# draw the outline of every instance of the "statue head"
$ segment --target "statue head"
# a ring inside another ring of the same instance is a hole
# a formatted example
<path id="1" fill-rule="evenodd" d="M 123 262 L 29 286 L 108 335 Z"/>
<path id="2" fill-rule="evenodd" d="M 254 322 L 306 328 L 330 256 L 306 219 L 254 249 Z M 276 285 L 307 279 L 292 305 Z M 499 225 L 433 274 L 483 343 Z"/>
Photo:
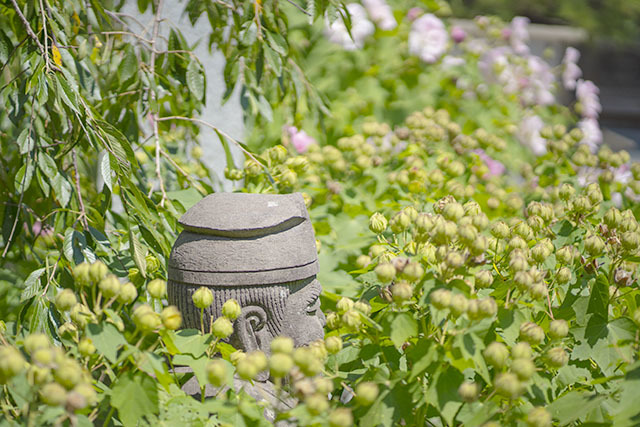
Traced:
<path id="1" fill-rule="evenodd" d="M 184 328 L 200 328 L 200 310 L 192 303 L 192 294 L 203 285 L 213 292 L 214 302 L 205 312 L 205 328 L 214 319 L 222 315 L 222 306 L 228 299 L 235 299 L 242 308 L 241 315 L 234 321 L 234 334 L 228 339 L 235 348 L 247 351 L 260 350 L 269 354 L 271 340 L 280 334 L 292 338 L 296 346 L 302 346 L 323 337 L 324 316 L 319 307 L 319 298 L 322 288 L 316 277 L 318 266 L 314 233 L 301 194 L 277 195 L 237 193 L 215 193 L 204 198 L 185 213 L 179 221 L 184 228 L 174 245 L 170 256 L 168 273 L 168 300 L 182 311 Z"/>

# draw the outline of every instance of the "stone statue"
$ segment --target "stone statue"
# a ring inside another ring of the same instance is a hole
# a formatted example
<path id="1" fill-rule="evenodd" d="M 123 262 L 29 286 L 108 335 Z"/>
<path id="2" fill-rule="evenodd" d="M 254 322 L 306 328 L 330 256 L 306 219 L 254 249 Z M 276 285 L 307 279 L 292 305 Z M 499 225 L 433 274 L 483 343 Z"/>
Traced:
<path id="1" fill-rule="evenodd" d="M 241 315 L 234 321 L 234 332 L 228 340 L 235 348 L 246 352 L 260 350 L 269 355 L 272 338 L 282 335 L 292 338 L 296 346 L 302 346 L 324 337 L 325 318 L 319 307 L 319 298 L 322 288 L 316 278 L 318 263 L 314 232 L 302 197 L 299 193 L 283 195 L 232 193 L 216 193 L 205 197 L 185 213 L 178 221 L 184 228 L 173 247 L 168 266 L 168 301 L 179 308 L 183 317 L 183 327 L 200 329 L 200 310 L 192 303 L 192 295 L 200 286 L 206 286 L 213 292 L 214 302 L 205 312 L 205 328 L 210 324 L 209 320 L 221 316 L 222 306 L 228 299 L 234 298 L 242 308 Z M 193 392 L 189 394 L 201 393 L 196 383 Z"/>

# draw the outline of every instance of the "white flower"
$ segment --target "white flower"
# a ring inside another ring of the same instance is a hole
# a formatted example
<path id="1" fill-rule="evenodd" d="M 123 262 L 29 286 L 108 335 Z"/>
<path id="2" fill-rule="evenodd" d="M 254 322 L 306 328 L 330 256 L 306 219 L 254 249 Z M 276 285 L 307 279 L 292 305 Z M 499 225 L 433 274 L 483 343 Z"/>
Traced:
<path id="1" fill-rule="evenodd" d="M 540 131 L 544 126 L 542 119 L 536 115 L 528 115 L 521 122 L 517 132 L 517 137 L 521 143 L 530 148 L 533 153 L 538 156 L 542 155 L 546 153 L 546 140 L 540 136 Z"/>
<path id="2" fill-rule="evenodd" d="M 352 39 L 342 19 L 339 18 L 330 24 L 327 19 L 324 33 L 329 41 L 340 45 L 347 50 L 355 50 L 363 47 L 365 39 L 374 33 L 375 28 L 372 22 L 367 19 L 367 15 L 365 10 L 360 4 L 352 3 L 346 6 L 348 12 L 350 16 L 352 25 L 351 30 Z"/>
<path id="3" fill-rule="evenodd" d="M 577 127 L 583 132 L 583 137 L 581 143 L 588 145 L 590 147 L 591 151 L 595 151 L 597 147 L 602 141 L 603 136 L 597 120 L 594 118 L 585 118 L 578 123 Z"/>
<path id="4" fill-rule="evenodd" d="M 513 49 L 517 54 L 524 55 L 529 53 L 529 48 L 527 44 L 529 38 L 528 25 L 530 21 L 528 18 L 518 16 L 513 18 L 511 22 L 510 29 L 510 34 L 509 38 L 511 45 Z"/>
<path id="5" fill-rule="evenodd" d="M 466 62 L 464 58 L 456 56 L 451 55 L 447 55 L 443 57 L 442 61 L 441 66 L 443 70 L 448 70 L 456 67 L 465 65 Z"/>
<path id="6" fill-rule="evenodd" d="M 446 51 L 447 43 L 449 38 L 448 33 L 442 21 L 433 14 L 425 14 L 413 22 L 409 36 L 409 50 L 412 55 L 417 55 L 424 61 L 428 63 L 436 62 Z"/>
<path id="7" fill-rule="evenodd" d="M 397 24 L 390 6 L 383 0 L 362 0 L 362 2 L 372 20 L 377 24 L 379 28 L 385 31 L 389 31 L 396 28 Z"/>
<path id="8" fill-rule="evenodd" d="M 576 49 L 572 47 L 568 47 L 565 52 L 565 54 L 562 62 L 563 68 L 562 76 L 563 84 L 564 88 L 568 90 L 573 90 L 576 88 L 577 80 L 582 76 L 582 71 L 577 64 L 580 57 L 580 52 Z"/>
<path id="9" fill-rule="evenodd" d="M 579 79 L 576 85 L 576 97 L 581 106 L 581 115 L 586 118 L 597 119 L 602 108 L 600 103 L 599 94 L 599 89 L 592 81 Z"/>

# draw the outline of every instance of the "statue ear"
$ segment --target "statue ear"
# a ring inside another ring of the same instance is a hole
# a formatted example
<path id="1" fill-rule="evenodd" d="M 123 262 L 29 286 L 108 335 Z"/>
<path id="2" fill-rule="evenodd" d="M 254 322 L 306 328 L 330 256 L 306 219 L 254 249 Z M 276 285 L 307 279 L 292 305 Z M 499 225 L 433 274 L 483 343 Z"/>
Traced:
<path id="1" fill-rule="evenodd" d="M 240 316 L 236 319 L 237 324 L 236 331 L 239 344 L 245 352 L 249 352 L 259 350 L 268 353 L 271 337 L 266 325 L 267 319 L 267 312 L 260 306 L 253 305 L 243 307 Z"/>

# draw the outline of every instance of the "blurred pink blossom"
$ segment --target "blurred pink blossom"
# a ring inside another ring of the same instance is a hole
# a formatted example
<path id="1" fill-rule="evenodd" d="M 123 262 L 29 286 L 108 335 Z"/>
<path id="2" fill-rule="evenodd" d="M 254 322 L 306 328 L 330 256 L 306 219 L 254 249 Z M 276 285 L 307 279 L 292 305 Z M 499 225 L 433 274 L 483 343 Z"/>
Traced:
<path id="1" fill-rule="evenodd" d="M 316 143 L 315 139 L 307 134 L 304 130 L 299 130 L 294 126 L 285 126 L 285 129 L 288 134 L 291 143 L 298 153 L 302 153 L 306 152 L 309 146 Z"/>
<path id="2" fill-rule="evenodd" d="M 528 26 L 530 21 L 529 18 L 517 16 L 512 19 L 510 26 L 510 33 L 508 37 L 511 44 L 511 46 L 516 53 L 522 55 L 529 53 L 529 48 L 527 44 L 529 37 Z"/>
<path id="3" fill-rule="evenodd" d="M 336 44 L 340 45 L 347 50 L 352 50 L 361 49 L 364 45 L 365 39 L 374 33 L 375 28 L 372 22 L 368 20 L 366 11 L 360 4 L 354 3 L 350 3 L 346 7 L 351 19 L 352 26 L 351 31 L 352 39 L 341 17 L 331 23 L 326 21 L 324 33 L 328 40 Z"/>
<path id="4" fill-rule="evenodd" d="M 503 175 L 506 169 L 506 167 L 502 163 L 494 159 L 487 154 L 483 149 L 477 149 L 472 151 L 477 154 L 481 158 L 488 168 L 489 172 L 485 176 L 485 178 Z"/>
<path id="5" fill-rule="evenodd" d="M 562 77 L 563 85 L 565 89 L 569 90 L 573 90 L 576 88 L 577 80 L 582 76 L 582 71 L 577 63 L 580 57 L 580 52 L 576 49 L 572 47 L 567 47 L 564 56 L 562 63 L 563 68 Z"/>
<path id="6" fill-rule="evenodd" d="M 453 26 L 450 31 L 451 35 L 452 38 L 455 43 L 460 43 L 465 40 L 467 34 L 466 33 L 463 28 L 462 28 L 458 26 Z"/>
<path id="7" fill-rule="evenodd" d="M 433 14 L 425 14 L 413 22 L 409 36 L 409 50 L 411 54 L 419 56 L 425 62 L 430 63 L 434 63 L 443 55 L 446 50 L 448 39 L 448 34 L 442 21 Z"/>
<path id="8" fill-rule="evenodd" d="M 407 13 L 407 18 L 409 21 L 413 21 L 423 12 L 421 8 L 417 7 L 412 7 Z"/>
<path id="9" fill-rule="evenodd" d="M 542 119 L 536 115 L 528 115 L 520 123 L 517 133 L 517 137 L 522 144 L 530 148 L 537 157 L 546 153 L 546 143 L 545 139 L 541 137 L 540 132 L 544 125 Z"/>
<path id="10" fill-rule="evenodd" d="M 383 0 L 362 0 L 362 2 L 372 20 L 379 26 L 379 28 L 385 31 L 389 31 L 397 27 L 397 23 L 393 15 L 393 12 L 390 6 Z"/>
<path id="11" fill-rule="evenodd" d="M 581 106 L 581 115 L 586 118 L 597 119 L 602 108 L 600 103 L 599 94 L 599 89 L 592 81 L 579 79 L 577 82 L 576 87 L 576 97 Z"/>
<path id="12" fill-rule="evenodd" d="M 597 119 L 593 118 L 585 118 L 578 122 L 577 126 L 583 133 L 583 137 L 581 143 L 588 145 L 590 147 L 591 151 L 595 151 L 598 145 L 602 143 L 603 136 Z"/>

